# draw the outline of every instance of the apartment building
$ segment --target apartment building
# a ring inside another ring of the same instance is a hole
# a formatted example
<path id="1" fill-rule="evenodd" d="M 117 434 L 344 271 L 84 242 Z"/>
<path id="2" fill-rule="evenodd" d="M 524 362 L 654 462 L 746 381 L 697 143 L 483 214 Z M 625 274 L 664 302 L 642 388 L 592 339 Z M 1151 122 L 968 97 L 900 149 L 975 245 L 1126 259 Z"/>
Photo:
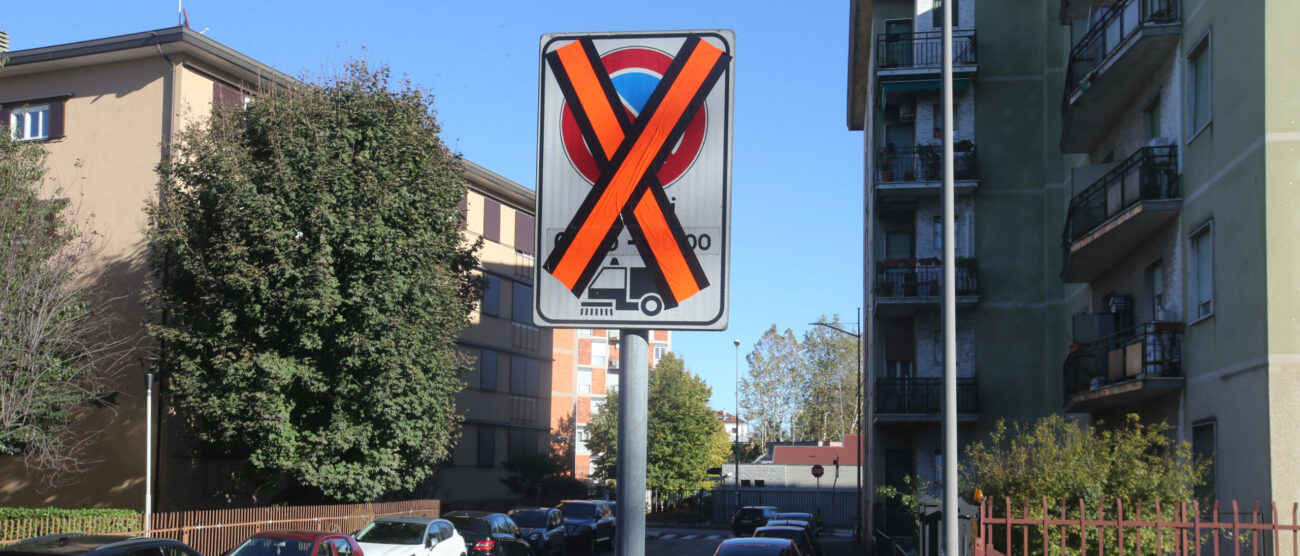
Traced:
<path id="1" fill-rule="evenodd" d="M 993 420 L 1063 413 L 1093 424 L 1116 421 L 1130 413 L 1172 425 L 1174 435 L 1213 465 L 1201 495 L 1223 500 L 1300 501 L 1300 485 L 1284 469 L 1300 448 L 1294 437 L 1300 391 L 1300 260 L 1287 254 L 1300 235 L 1296 187 L 1297 75 L 1288 65 L 1300 40 L 1293 31 L 1300 18 L 1292 3 L 1274 0 L 1244 3 L 1224 0 L 1054 0 L 1032 5 L 996 0 L 954 0 L 954 44 L 958 255 L 980 258 L 958 263 L 959 405 L 962 443 L 980 435 Z M 926 295 L 925 253 L 926 191 L 938 191 L 922 153 L 909 161 L 902 146 L 912 123 L 918 146 L 930 140 L 925 108 L 939 79 L 938 39 L 922 34 L 936 26 L 935 1 L 858 0 L 852 6 L 848 125 L 864 132 L 866 177 L 864 297 L 868 298 L 874 414 L 867 445 L 875 484 L 894 483 L 904 472 L 929 478 L 937 425 L 901 425 L 936 415 L 938 399 L 920 382 L 941 359 L 926 348 L 939 337 L 925 330 L 939 304 Z M 899 322 L 898 306 L 916 306 L 933 303 Z M 877 499 L 875 513 L 894 513 Z M 896 208 L 900 201 L 914 204 L 915 212 Z"/>
<path id="2" fill-rule="evenodd" d="M 550 427 L 552 435 L 557 441 L 553 449 L 554 455 L 566 463 L 577 479 L 590 480 L 594 468 L 590 451 L 585 443 L 589 436 L 588 429 L 593 415 L 599 412 L 607 397 L 617 394 L 620 375 L 619 331 L 596 329 L 553 329 L 553 377 L 551 395 Z M 664 355 L 671 351 L 671 332 L 662 330 L 649 331 L 649 364 L 652 369 Z"/>
<path id="3" fill-rule="evenodd" d="M 1042 138 L 1056 134 L 1058 104 L 1050 81 L 1061 79 L 1051 51 L 1064 49 L 1064 34 L 1044 7 L 994 0 L 961 0 L 953 2 L 954 144 L 958 408 L 959 435 L 963 444 L 988 430 L 999 419 L 1031 418 L 1060 409 L 1059 372 L 1045 372 L 1060 362 L 1056 348 L 1063 343 L 1058 251 L 1059 222 L 1051 217 L 1063 200 L 1062 156 Z M 904 508 L 873 493 L 881 483 L 904 488 L 904 476 L 916 476 L 940 488 L 943 339 L 941 320 L 942 239 L 941 80 L 942 54 L 940 4 L 934 0 L 858 0 L 851 4 L 848 128 L 864 131 L 864 298 L 868 307 L 865 332 L 869 427 L 864 432 L 864 517 L 877 529 L 891 535 L 910 535 L 913 527 Z"/>
<path id="4" fill-rule="evenodd" d="M 294 83 L 294 79 L 185 27 L 177 27 L 81 42 L 9 52 L 0 72 L 0 124 L 19 140 L 40 142 L 48 152 L 45 187 L 79 202 L 80 212 L 103 238 L 104 247 L 87 278 L 104 287 L 105 294 L 125 299 L 120 306 L 122 333 L 137 332 L 151 318 L 138 297 L 148 277 L 145 204 L 157 193 L 155 168 L 176 131 L 208 114 L 213 104 L 240 106 L 251 92 Z M 144 357 L 131 358 L 117 385 L 117 408 L 96 410 L 91 422 L 110 423 L 106 438 L 96 446 L 94 474 L 63 488 L 42 489 L 37 477 L 29 475 L 20 456 L 0 456 L 0 505 L 76 507 L 87 506 L 142 507 L 145 499 L 146 442 Z M 160 385 L 155 408 L 155 493 L 162 493 L 154 507 L 160 510 L 176 509 L 173 500 L 207 500 L 231 486 L 220 464 L 199 466 L 178 420 L 168 409 Z"/>

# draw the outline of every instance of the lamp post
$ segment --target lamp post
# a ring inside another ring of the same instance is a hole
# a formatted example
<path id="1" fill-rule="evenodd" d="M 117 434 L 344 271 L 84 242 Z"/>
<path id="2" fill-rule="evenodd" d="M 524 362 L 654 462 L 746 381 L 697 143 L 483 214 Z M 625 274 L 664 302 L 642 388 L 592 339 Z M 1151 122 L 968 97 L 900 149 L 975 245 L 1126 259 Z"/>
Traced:
<path id="1" fill-rule="evenodd" d="M 855 431 L 858 435 L 858 452 L 856 506 L 861 521 L 863 486 L 863 471 L 867 461 L 862 449 L 863 441 L 862 418 L 863 414 L 862 393 L 863 386 L 862 365 L 861 308 L 857 308 L 857 315 L 858 322 L 854 323 L 856 332 L 850 332 L 833 324 L 824 322 L 817 322 L 809 323 L 810 325 L 821 326 L 846 334 L 855 338 L 856 342 L 856 364 L 857 380 L 856 397 L 857 407 L 855 425 Z M 865 529 L 869 524 L 860 523 L 861 528 Z"/>
<path id="2" fill-rule="evenodd" d="M 740 339 L 733 339 L 735 350 L 736 397 L 736 413 L 734 417 L 735 436 L 735 440 L 733 444 L 733 451 L 736 471 L 735 476 L 735 483 L 737 494 L 737 506 L 736 510 L 739 511 L 741 507 L 740 473 L 739 432 L 740 419 L 739 374 L 738 358 L 740 343 Z"/>

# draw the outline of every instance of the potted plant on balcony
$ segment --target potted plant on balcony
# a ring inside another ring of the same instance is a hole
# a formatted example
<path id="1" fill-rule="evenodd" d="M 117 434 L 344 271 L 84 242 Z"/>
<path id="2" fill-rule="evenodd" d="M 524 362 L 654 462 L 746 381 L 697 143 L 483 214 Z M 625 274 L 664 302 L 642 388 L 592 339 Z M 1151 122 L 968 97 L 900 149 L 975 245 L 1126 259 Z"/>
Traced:
<path id="1" fill-rule="evenodd" d="M 876 165 L 880 177 L 880 181 L 885 182 L 890 182 L 894 181 L 895 175 L 895 168 L 896 152 L 895 145 L 891 142 L 882 149 L 877 152 Z"/>
<path id="2" fill-rule="evenodd" d="M 916 148 L 917 155 L 920 161 L 923 179 L 930 181 L 934 181 L 940 179 L 940 173 L 942 166 L 941 146 L 937 145 L 918 145 Z"/>
<path id="3" fill-rule="evenodd" d="M 974 295 L 977 291 L 977 274 L 978 262 L 975 257 L 958 257 L 954 259 L 954 265 L 957 271 L 957 279 L 956 281 L 957 295 Z"/>

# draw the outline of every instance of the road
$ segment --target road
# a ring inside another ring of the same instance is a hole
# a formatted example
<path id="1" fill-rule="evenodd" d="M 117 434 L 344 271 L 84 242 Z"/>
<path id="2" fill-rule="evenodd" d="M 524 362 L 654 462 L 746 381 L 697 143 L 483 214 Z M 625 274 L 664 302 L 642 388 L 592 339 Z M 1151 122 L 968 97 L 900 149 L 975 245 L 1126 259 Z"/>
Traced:
<path id="1" fill-rule="evenodd" d="M 658 527 L 648 524 L 646 530 L 645 553 L 649 555 L 696 556 L 711 556 L 722 541 L 732 536 L 730 530 L 725 528 L 710 529 Z M 847 531 L 828 532 L 821 537 L 826 550 L 826 556 L 837 556 L 841 554 L 857 554 L 861 552 L 852 544 Z M 613 556 L 614 552 L 604 552 L 599 556 Z"/>

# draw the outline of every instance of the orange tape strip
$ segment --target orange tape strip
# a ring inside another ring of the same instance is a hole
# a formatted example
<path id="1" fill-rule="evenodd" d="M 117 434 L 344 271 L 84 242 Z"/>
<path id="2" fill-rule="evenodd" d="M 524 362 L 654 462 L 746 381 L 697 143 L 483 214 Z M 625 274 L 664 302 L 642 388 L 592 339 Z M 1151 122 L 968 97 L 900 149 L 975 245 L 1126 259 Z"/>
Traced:
<path id="1" fill-rule="evenodd" d="M 573 288 L 627 202 L 636 186 L 645 175 L 653 159 L 701 86 L 722 54 L 721 50 L 701 40 L 640 135 L 636 139 L 623 163 L 618 168 L 584 224 L 578 231 L 569 247 L 552 274 L 569 288 Z"/>
<path id="2" fill-rule="evenodd" d="M 625 137 L 615 113 L 601 87 L 594 69 L 591 65 L 584 49 L 579 41 L 574 41 L 556 51 L 569 76 L 580 103 L 596 131 L 599 141 L 607 159 L 617 150 Z"/>

